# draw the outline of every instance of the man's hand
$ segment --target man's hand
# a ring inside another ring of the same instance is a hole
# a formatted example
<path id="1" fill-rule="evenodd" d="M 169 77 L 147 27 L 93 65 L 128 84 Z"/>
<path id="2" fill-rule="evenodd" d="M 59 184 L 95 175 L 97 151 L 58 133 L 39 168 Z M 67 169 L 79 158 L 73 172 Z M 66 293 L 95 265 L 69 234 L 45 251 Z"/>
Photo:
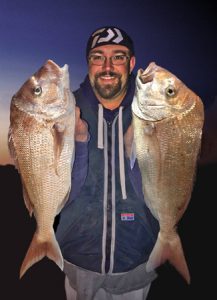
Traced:
<path id="1" fill-rule="evenodd" d="M 80 118 L 80 108 L 76 106 L 75 117 L 76 117 L 75 124 L 75 141 L 80 142 L 86 142 L 88 138 L 88 126 L 86 122 Z"/>

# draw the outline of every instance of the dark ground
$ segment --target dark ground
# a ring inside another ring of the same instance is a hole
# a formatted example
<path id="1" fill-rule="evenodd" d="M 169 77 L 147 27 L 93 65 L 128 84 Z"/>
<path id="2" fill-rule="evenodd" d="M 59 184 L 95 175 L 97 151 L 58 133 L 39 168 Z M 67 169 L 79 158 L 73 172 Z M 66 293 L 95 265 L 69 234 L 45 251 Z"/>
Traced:
<path id="1" fill-rule="evenodd" d="M 195 299 L 198 293 L 205 299 L 212 299 L 209 295 L 213 286 L 213 279 L 209 273 L 215 272 L 214 263 L 214 232 L 215 212 L 214 205 L 217 198 L 216 186 L 217 170 L 217 163 L 198 167 L 197 177 L 190 203 L 184 215 L 179 224 L 178 229 L 182 242 L 186 258 L 191 275 L 191 284 L 187 285 L 183 279 L 173 267 L 167 263 L 158 269 L 159 276 L 153 284 L 151 288 L 148 300 L 166 299 L 168 300 Z M 18 173 L 12 165 L 0 166 L 0 180 L 3 191 L 1 199 L 1 230 L 2 234 L 1 251 L 2 264 L 1 265 L 1 274 L 3 290 L 1 292 L 2 295 L 7 294 L 6 300 L 13 300 L 15 294 L 17 299 L 28 300 L 39 300 L 51 299 L 65 300 L 64 285 L 64 275 L 54 263 L 46 258 L 41 261 L 30 268 L 21 280 L 19 280 L 19 270 L 23 259 L 35 229 L 35 224 L 34 217 L 30 219 L 22 198 L 22 194 L 21 185 Z"/>

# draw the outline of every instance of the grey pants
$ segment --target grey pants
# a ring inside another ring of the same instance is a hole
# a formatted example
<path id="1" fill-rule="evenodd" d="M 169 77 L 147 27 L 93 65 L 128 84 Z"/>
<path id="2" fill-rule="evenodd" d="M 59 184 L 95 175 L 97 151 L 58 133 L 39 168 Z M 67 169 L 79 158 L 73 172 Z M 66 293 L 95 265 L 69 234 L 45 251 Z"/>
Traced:
<path id="1" fill-rule="evenodd" d="M 148 295 L 149 290 L 151 285 L 151 283 L 142 289 L 137 290 L 126 293 L 119 295 L 112 294 L 107 292 L 102 288 L 99 289 L 95 295 L 93 300 L 146 300 Z M 65 285 L 66 299 L 69 300 L 77 300 L 77 293 L 70 285 L 67 276 L 65 278 Z"/>
<path id="2" fill-rule="evenodd" d="M 130 271 L 124 273 L 108 274 L 103 274 L 83 269 L 70 263 L 65 260 L 64 263 L 64 273 L 66 274 L 65 283 L 65 288 L 67 300 L 146 300 L 152 281 L 157 277 L 156 271 L 148 272 L 146 270 L 146 266 L 147 265 L 143 264 Z"/>

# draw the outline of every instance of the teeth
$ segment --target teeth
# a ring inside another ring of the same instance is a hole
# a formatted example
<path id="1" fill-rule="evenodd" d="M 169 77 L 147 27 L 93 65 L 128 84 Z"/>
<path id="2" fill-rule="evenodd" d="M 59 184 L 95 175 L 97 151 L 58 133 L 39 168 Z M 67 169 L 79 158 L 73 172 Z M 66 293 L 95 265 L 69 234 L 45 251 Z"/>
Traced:
<path id="1" fill-rule="evenodd" d="M 111 76 L 105 75 L 107 76 L 102 76 L 101 78 L 107 79 L 111 79 L 115 77 Z"/>

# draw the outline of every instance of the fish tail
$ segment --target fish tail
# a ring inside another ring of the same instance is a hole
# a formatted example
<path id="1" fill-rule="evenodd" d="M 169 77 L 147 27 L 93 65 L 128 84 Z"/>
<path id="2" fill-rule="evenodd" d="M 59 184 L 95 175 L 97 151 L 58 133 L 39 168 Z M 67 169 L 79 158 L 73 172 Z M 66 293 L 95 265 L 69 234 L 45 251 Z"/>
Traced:
<path id="1" fill-rule="evenodd" d="M 179 236 L 176 233 L 174 236 L 169 242 L 163 238 L 162 237 L 161 233 L 158 233 L 158 238 L 146 265 L 146 270 L 149 272 L 160 266 L 168 260 L 184 278 L 189 285 L 190 283 L 190 275 L 187 264 L 185 259 L 183 250 Z"/>
<path id="2" fill-rule="evenodd" d="M 62 271 L 63 269 L 63 258 L 59 247 L 53 231 L 48 239 L 44 240 L 40 238 L 38 233 L 36 232 L 33 237 L 32 241 L 27 252 L 20 269 L 20 279 L 30 267 L 39 261 L 46 256 L 57 264 Z"/>

